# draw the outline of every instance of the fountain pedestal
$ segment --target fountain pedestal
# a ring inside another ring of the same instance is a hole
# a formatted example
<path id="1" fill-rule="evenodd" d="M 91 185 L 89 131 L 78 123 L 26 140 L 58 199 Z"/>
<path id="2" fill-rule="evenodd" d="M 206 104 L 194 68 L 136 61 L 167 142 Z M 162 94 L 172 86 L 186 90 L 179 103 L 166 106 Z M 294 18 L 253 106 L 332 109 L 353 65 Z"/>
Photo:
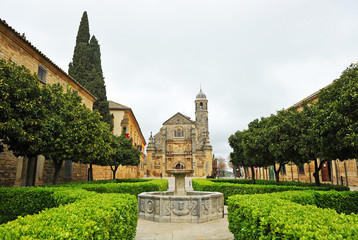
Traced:
<path id="1" fill-rule="evenodd" d="M 187 174 L 191 174 L 195 171 L 194 170 L 188 169 L 189 170 L 177 169 L 169 169 L 171 170 L 166 170 L 166 173 L 169 174 L 174 175 L 175 179 L 175 186 L 174 195 L 182 196 L 187 195 L 187 193 L 185 187 L 185 177 Z"/>

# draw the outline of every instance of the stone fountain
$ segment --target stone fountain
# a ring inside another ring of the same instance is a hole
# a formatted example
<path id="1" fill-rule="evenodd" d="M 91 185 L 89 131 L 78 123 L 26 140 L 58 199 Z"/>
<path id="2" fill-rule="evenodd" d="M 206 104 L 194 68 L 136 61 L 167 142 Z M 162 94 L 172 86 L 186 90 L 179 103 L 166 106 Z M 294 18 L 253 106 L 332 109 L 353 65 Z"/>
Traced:
<path id="1" fill-rule="evenodd" d="M 138 195 L 139 218 L 159 222 L 188 223 L 200 223 L 223 218 L 224 214 L 224 201 L 223 194 L 218 192 L 185 191 L 185 175 L 194 173 L 194 170 L 182 169 L 170 169 L 165 172 L 175 176 L 175 191 L 155 192 L 144 192 Z"/>

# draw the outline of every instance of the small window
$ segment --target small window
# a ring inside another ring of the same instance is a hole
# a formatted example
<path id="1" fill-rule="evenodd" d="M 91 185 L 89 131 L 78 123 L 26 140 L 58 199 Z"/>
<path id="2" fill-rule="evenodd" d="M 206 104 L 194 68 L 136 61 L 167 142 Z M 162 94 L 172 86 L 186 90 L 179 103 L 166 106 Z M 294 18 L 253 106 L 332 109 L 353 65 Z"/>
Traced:
<path id="1" fill-rule="evenodd" d="M 127 132 L 127 128 L 125 127 L 123 127 L 122 132 L 124 134 L 128 133 Z"/>
<path id="2" fill-rule="evenodd" d="M 38 75 L 40 79 L 41 82 L 45 84 L 46 84 L 46 80 L 47 70 L 43 67 L 40 65 L 38 67 Z"/>
<path id="3" fill-rule="evenodd" d="M 300 165 L 299 164 L 298 169 L 299 174 L 305 174 L 305 170 L 304 165 Z"/>
<path id="4" fill-rule="evenodd" d="M 200 107 L 201 111 L 203 108 L 203 104 L 204 103 L 200 102 Z"/>

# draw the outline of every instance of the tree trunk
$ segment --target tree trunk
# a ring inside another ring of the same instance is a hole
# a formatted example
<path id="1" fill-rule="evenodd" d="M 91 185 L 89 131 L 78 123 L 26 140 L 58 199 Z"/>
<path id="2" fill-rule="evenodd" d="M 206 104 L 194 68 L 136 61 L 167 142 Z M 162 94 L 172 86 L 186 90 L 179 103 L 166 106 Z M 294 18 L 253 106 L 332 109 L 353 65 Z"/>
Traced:
<path id="1" fill-rule="evenodd" d="M 113 173 L 113 178 L 111 179 L 116 179 L 116 172 L 118 168 L 118 166 L 112 166 L 114 167 L 110 166 L 111 169 Z"/>
<path id="2" fill-rule="evenodd" d="M 249 167 L 251 168 L 252 176 L 252 184 L 255 184 L 255 175 L 254 166 Z"/>
<path id="3" fill-rule="evenodd" d="M 328 160 L 321 160 L 319 166 L 318 163 L 317 159 L 313 160 L 315 161 L 315 173 L 314 171 L 313 175 L 315 179 L 315 184 L 316 186 L 320 186 L 320 184 L 319 173 L 323 165 L 323 163 L 324 163 Z"/>
<path id="4" fill-rule="evenodd" d="M 53 180 L 53 185 L 56 185 L 58 182 L 58 178 L 60 171 L 62 167 L 63 161 L 58 162 L 60 163 L 53 162 L 55 163 L 55 172 Z"/>
<path id="5" fill-rule="evenodd" d="M 281 163 L 278 169 L 276 171 L 276 166 L 274 163 L 273 167 L 275 175 L 275 180 L 277 185 L 279 185 L 280 184 L 279 175 L 280 170 L 282 166 Z"/>

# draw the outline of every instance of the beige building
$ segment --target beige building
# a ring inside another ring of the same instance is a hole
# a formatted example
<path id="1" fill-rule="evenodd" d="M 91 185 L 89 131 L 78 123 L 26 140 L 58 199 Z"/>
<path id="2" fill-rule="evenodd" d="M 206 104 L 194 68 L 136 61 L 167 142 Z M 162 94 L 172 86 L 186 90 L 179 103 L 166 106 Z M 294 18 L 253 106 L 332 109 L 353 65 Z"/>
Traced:
<path id="1" fill-rule="evenodd" d="M 142 153 L 140 157 L 140 164 L 137 166 L 119 166 L 116 174 L 116 178 L 134 178 L 143 177 L 145 173 L 145 160 L 144 147 L 146 143 L 145 139 L 142 133 L 139 125 L 131 108 L 115 102 L 109 101 L 110 114 L 113 114 L 114 120 L 113 118 L 114 123 L 113 134 L 118 135 L 125 134 L 133 140 L 133 146 L 139 148 Z M 93 171 L 94 180 L 111 179 L 113 178 L 113 174 L 109 166 L 94 166 Z"/>
<path id="2" fill-rule="evenodd" d="M 92 109 L 93 104 L 95 97 L 54 63 L 44 54 L 11 27 L 3 20 L 0 19 L 0 58 L 6 60 L 10 59 L 18 65 L 23 65 L 33 73 L 38 73 L 42 84 L 47 84 L 60 83 L 66 90 L 66 86 L 70 86 L 73 90 L 77 91 L 83 102 L 88 108 Z M 47 161 L 43 156 L 38 156 L 33 172 L 29 171 L 27 159 L 22 157 L 17 158 L 10 152 L 6 149 L 4 153 L 0 153 L 0 186 L 10 186 L 39 185 L 51 183 L 54 175 L 54 166 L 52 161 Z M 86 180 L 87 172 L 87 165 L 74 163 L 67 161 L 62 169 L 59 178 L 59 182 L 68 181 L 82 181 Z"/>
<path id="3" fill-rule="evenodd" d="M 210 175 L 212 175 L 212 147 L 210 144 L 208 124 L 208 101 L 205 94 L 200 90 L 199 94 L 197 94 L 195 102 L 195 121 L 180 113 L 176 114 L 163 123 L 163 125 L 159 132 L 153 137 L 151 133 L 147 149 L 147 176 L 167 176 L 166 171 L 168 169 L 193 169 L 194 171 L 192 176 L 199 177 Z"/>

